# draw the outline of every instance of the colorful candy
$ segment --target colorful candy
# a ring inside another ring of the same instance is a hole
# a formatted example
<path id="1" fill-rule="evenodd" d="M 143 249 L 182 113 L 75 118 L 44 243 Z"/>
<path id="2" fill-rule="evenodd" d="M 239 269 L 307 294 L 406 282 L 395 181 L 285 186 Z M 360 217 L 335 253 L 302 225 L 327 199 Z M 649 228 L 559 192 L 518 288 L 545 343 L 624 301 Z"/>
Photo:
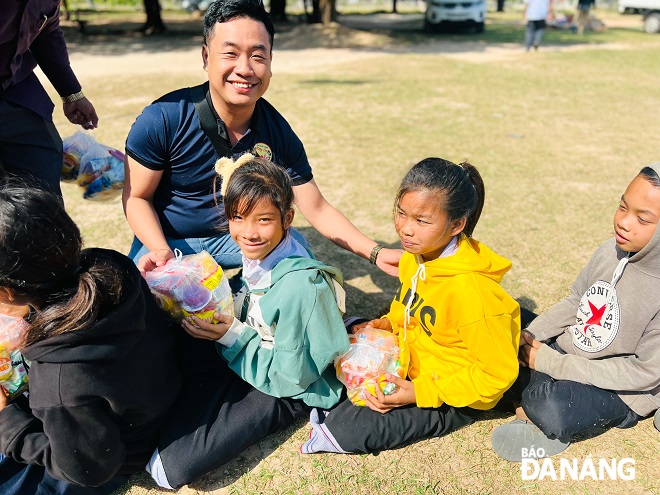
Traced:
<path id="1" fill-rule="evenodd" d="M 0 387 L 10 400 L 27 390 L 28 386 L 27 364 L 22 355 L 17 349 L 22 344 L 25 333 L 28 327 L 27 322 L 22 318 L 18 318 L 5 315 L 0 315 Z"/>
<path id="2" fill-rule="evenodd" d="M 378 386 L 385 396 L 396 392 L 397 386 L 384 378 L 386 373 L 395 374 L 402 378 L 406 377 L 408 361 L 407 349 L 399 344 L 397 336 L 388 331 L 367 327 L 348 337 L 351 343 L 349 351 L 335 360 L 335 366 L 338 378 L 347 387 L 347 394 L 352 403 L 363 407 L 366 403 L 366 394 L 376 395 L 376 386 Z"/>
<path id="3" fill-rule="evenodd" d="M 233 300 L 228 280 L 221 268 L 207 251 L 203 251 L 197 254 L 182 256 L 180 251 L 175 258 L 171 259 L 164 265 L 146 273 L 146 280 L 153 295 L 160 307 L 172 315 L 178 322 L 188 316 L 194 315 L 203 320 L 216 323 L 213 317 L 214 312 L 233 315 Z"/>
<path id="4" fill-rule="evenodd" d="M 63 140 L 63 163 L 60 180 L 64 182 L 75 182 L 84 189 L 83 198 L 97 200 L 108 199 L 118 196 L 123 188 L 124 178 L 124 156 L 122 152 L 99 143 L 89 134 L 79 131 Z"/>

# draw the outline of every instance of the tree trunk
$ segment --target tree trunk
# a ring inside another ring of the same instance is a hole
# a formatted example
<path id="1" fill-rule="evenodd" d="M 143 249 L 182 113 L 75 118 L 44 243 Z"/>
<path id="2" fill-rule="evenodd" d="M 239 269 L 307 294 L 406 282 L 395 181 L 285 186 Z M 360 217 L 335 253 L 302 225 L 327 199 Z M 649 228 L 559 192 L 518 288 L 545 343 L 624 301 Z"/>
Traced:
<path id="1" fill-rule="evenodd" d="M 497 12 L 504 12 L 504 8 L 505 0 L 497 0 Z"/>
<path id="2" fill-rule="evenodd" d="M 336 0 L 312 0 L 312 8 L 313 6 L 312 14 L 308 18 L 308 23 L 318 23 L 329 24 L 332 22 L 336 22 L 337 18 Z"/>
<path id="3" fill-rule="evenodd" d="M 144 6 L 147 18 L 145 23 L 141 29 L 141 31 L 148 35 L 153 34 L 162 34 L 166 29 L 166 28 L 161 18 L 161 8 L 158 0 L 144 0 Z"/>
<path id="4" fill-rule="evenodd" d="M 275 22 L 287 22 L 286 9 L 286 0 L 271 0 L 270 5 L 270 15 L 271 19 Z"/>
<path id="5" fill-rule="evenodd" d="M 392 13 L 397 13 L 397 0 L 393 0 L 392 9 Z"/>

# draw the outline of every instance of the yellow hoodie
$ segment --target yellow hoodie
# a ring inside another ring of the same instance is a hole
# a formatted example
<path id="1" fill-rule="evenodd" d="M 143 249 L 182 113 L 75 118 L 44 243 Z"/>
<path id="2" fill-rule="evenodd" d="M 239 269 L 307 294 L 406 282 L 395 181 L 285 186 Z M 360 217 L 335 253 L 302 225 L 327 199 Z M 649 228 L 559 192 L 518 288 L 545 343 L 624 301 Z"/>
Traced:
<path id="1" fill-rule="evenodd" d="M 438 408 L 444 403 L 457 407 L 467 406 L 482 410 L 492 408 L 516 379 L 518 372 L 517 354 L 520 335 L 520 309 L 518 303 L 508 295 L 499 283 L 512 264 L 477 241 L 462 235 L 458 238 L 458 251 L 453 255 L 421 264 L 414 255 L 405 252 L 399 264 L 401 285 L 386 316 L 392 324 L 394 333 L 403 333 L 410 349 L 410 366 L 408 375 L 415 387 L 417 406 Z M 409 319 L 404 328 L 404 321 L 408 312 Z"/>

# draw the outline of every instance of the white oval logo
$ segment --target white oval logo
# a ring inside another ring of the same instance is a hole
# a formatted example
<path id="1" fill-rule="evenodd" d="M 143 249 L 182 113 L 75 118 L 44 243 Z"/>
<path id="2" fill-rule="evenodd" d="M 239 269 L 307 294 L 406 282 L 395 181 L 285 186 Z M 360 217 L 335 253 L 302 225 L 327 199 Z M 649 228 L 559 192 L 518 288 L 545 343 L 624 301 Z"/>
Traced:
<path id="1" fill-rule="evenodd" d="M 617 295 L 615 287 L 604 281 L 596 281 L 585 293 L 581 298 L 576 317 L 576 325 L 572 326 L 573 334 L 573 342 L 576 347 L 586 352 L 596 353 L 603 350 L 614 340 L 619 327 L 620 315 Z"/>

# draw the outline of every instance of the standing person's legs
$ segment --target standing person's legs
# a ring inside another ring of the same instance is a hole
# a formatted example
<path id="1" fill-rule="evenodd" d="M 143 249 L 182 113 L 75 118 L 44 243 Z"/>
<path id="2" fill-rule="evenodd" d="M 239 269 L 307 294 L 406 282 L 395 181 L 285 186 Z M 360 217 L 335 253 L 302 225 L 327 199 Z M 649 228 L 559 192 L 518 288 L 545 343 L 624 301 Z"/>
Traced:
<path id="1" fill-rule="evenodd" d="M 395 448 L 424 439 L 443 436 L 474 422 L 478 412 L 467 408 L 455 408 L 446 404 L 438 408 L 422 408 L 412 405 L 396 408 L 382 415 L 366 407 L 355 406 L 347 399 L 330 411 L 324 412 L 317 409 L 312 410 L 311 419 L 313 429 L 309 440 L 300 450 L 305 453 L 320 452 L 332 452 L 371 453 Z"/>
<path id="2" fill-rule="evenodd" d="M 584 9 L 580 8 L 578 11 L 578 17 L 577 22 L 578 26 L 577 30 L 580 35 L 584 34 L 584 32 L 588 24 L 589 20 L 589 8 Z"/>
<path id="3" fill-rule="evenodd" d="M 0 165 L 8 175 L 13 175 L 27 179 L 61 196 L 60 183 L 60 177 L 62 166 L 62 141 L 53 123 L 45 120 L 35 113 L 0 97 Z"/>
<path id="4" fill-rule="evenodd" d="M 533 45 L 535 29 L 534 21 L 528 21 L 526 26 L 525 37 L 525 47 L 526 51 L 529 51 Z"/>
<path id="5" fill-rule="evenodd" d="M 541 43 L 543 36 L 545 28 L 545 21 L 541 20 L 542 21 L 534 21 L 535 25 L 534 37 L 533 44 L 535 49 L 538 49 Z"/>

